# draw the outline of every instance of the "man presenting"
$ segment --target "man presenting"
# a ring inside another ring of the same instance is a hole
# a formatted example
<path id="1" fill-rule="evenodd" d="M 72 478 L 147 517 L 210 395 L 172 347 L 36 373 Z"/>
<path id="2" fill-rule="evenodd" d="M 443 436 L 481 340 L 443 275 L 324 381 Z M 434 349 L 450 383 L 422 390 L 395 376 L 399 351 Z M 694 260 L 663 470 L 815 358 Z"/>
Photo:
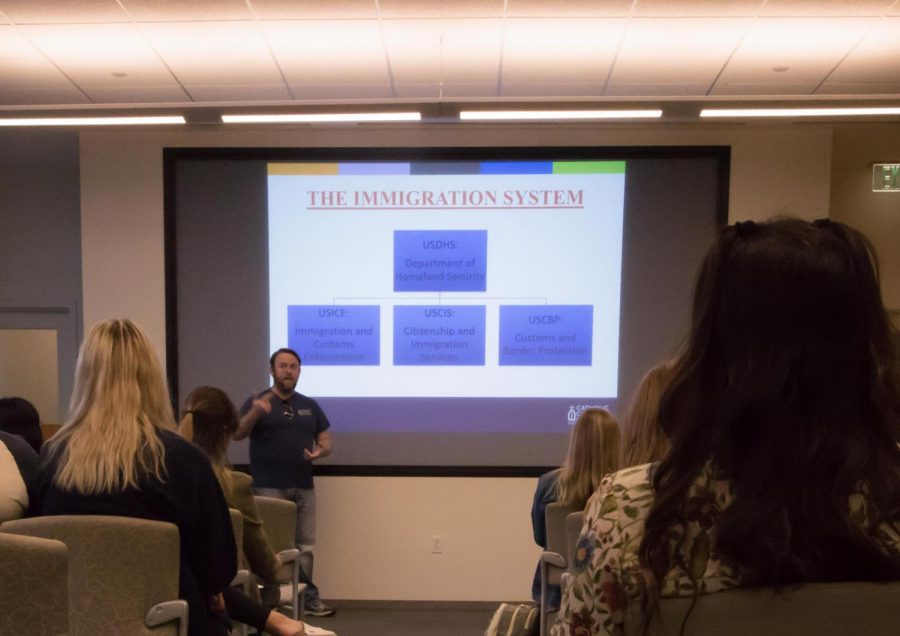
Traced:
<path id="1" fill-rule="evenodd" d="M 317 402 L 295 391 L 301 368 L 300 356 L 294 350 L 283 348 L 278 350 L 270 357 L 270 370 L 274 383 L 270 388 L 248 399 L 241 408 L 241 420 L 233 439 L 238 440 L 250 436 L 250 463 L 256 495 L 292 500 L 297 506 L 296 544 L 301 553 L 300 560 L 308 585 L 305 597 L 305 613 L 314 616 L 330 616 L 336 612 L 320 600 L 318 588 L 312 583 L 313 549 L 316 538 L 315 496 L 311 462 L 332 453 L 332 441 L 329 431 L 330 423 Z"/>

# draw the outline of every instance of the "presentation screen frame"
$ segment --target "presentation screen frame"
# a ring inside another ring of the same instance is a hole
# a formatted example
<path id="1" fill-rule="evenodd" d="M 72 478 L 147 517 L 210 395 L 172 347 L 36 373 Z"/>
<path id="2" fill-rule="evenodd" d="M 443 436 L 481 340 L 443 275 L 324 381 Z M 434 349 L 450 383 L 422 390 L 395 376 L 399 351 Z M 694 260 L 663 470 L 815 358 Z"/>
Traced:
<path id="1" fill-rule="evenodd" d="M 730 148 L 726 146 L 554 147 L 437 147 L 267 148 L 164 148 L 164 202 L 167 371 L 176 410 L 184 396 L 179 394 L 178 247 L 177 224 L 178 205 L 177 188 L 177 167 L 180 162 L 220 160 L 257 162 L 426 161 L 468 162 L 489 161 L 626 161 L 640 159 L 712 159 L 716 164 L 715 223 L 719 227 L 727 222 L 730 161 Z M 317 475 L 408 476 L 460 476 L 521 477 L 539 475 L 554 467 L 543 465 L 537 466 L 371 465 L 326 463 L 314 466 Z M 630 395 L 619 395 L 620 403 L 626 403 Z M 661 350 L 660 356 L 672 353 Z"/>

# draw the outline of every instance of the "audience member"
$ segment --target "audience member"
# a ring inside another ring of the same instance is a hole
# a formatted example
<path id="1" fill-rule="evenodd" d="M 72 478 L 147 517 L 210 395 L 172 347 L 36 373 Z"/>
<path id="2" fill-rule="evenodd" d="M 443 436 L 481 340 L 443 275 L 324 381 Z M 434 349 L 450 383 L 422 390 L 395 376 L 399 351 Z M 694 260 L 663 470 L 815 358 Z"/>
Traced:
<path id="1" fill-rule="evenodd" d="M 670 444 L 668 436 L 660 427 L 658 417 L 659 403 L 664 389 L 672 374 L 674 367 L 674 361 L 666 361 L 658 364 L 645 374 L 635 391 L 625 422 L 623 467 L 632 466 L 661 460 L 669 450 Z"/>
<path id="2" fill-rule="evenodd" d="M 25 515 L 29 508 L 32 487 L 36 478 L 38 462 L 36 452 L 19 436 L 0 431 L 0 522 L 20 518 Z"/>
<path id="3" fill-rule="evenodd" d="M 574 579 L 567 588 L 554 634 L 619 634 L 627 605 L 638 603 L 646 619 L 656 613 L 660 597 L 706 594 L 740 586 L 780 587 L 808 581 L 899 580 L 900 572 L 900 399 L 891 379 L 895 366 L 888 321 L 880 297 L 874 254 L 862 234 L 838 222 L 782 220 L 761 224 L 745 222 L 724 229 L 701 267 L 695 291 L 690 339 L 661 401 L 659 419 L 673 444 L 663 462 L 624 469 L 608 477 L 588 503 Z"/>
<path id="4" fill-rule="evenodd" d="M 193 390 L 186 398 L 179 427 L 179 433 L 206 451 L 229 506 L 240 511 L 244 519 L 243 553 L 252 572 L 268 583 L 283 583 L 291 580 L 291 569 L 281 562 L 271 546 L 253 496 L 252 479 L 249 475 L 231 470 L 227 457 L 227 449 L 239 422 L 236 409 L 225 393 L 216 387 L 202 386 Z M 305 633 L 303 624 L 261 606 L 258 598 L 249 599 L 233 588 L 225 593 L 226 606 L 231 617 L 256 628 L 261 634 L 263 630 L 273 635 L 296 635 Z"/>
<path id="5" fill-rule="evenodd" d="M 19 397 L 0 398 L 0 431 L 22 436 L 34 450 L 38 454 L 44 441 L 40 426 L 40 417 L 34 406 L 26 399 Z"/>
<path id="6" fill-rule="evenodd" d="M 596 490 L 604 476 L 619 469 L 621 462 L 620 427 L 614 416 L 605 409 L 591 408 L 583 411 L 572 428 L 567 454 L 561 467 L 540 477 L 534 497 L 531 516 L 535 541 L 540 547 L 547 548 L 545 512 L 547 504 L 558 502 L 570 507 L 582 509 L 589 496 Z M 548 591 L 548 608 L 553 609 L 559 608 L 560 596 L 560 586 L 552 586 Z M 541 588 L 540 563 L 533 579 L 532 595 L 535 602 L 540 600 Z"/>
<path id="7" fill-rule="evenodd" d="M 236 550 L 227 505 L 209 462 L 202 451 L 173 432 L 174 418 L 166 383 L 150 343 L 141 330 L 129 320 L 113 319 L 96 324 L 82 345 L 77 360 L 70 412 L 60 431 L 43 447 L 36 491 L 38 513 L 44 514 L 92 514 L 126 516 L 171 522 L 179 528 L 181 552 L 180 595 L 189 602 L 189 633 L 193 636 L 228 633 L 222 593 L 236 574 Z"/>

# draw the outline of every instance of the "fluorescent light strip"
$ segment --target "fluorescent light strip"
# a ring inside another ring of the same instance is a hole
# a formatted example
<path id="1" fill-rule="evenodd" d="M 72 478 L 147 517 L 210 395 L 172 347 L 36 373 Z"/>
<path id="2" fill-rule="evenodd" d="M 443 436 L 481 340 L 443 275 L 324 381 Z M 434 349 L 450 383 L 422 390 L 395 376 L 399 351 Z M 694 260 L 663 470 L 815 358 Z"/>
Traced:
<path id="1" fill-rule="evenodd" d="M 527 110 L 505 111 L 490 110 L 488 111 L 460 111 L 459 116 L 460 120 L 476 121 L 519 120 L 567 120 L 590 119 L 619 119 L 642 118 L 660 118 L 663 110 L 567 110 L 549 111 Z"/>
<path id="2" fill-rule="evenodd" d="M 850 116 L 900 115 L 900 107 L 866 107 L 862 108 L 778 108 L 756 109 L 702 109 L 700 115 L 702 117 L 717 117 L 721 118 L 734 117 L 817 117 Z"/>
<path id="3" fill-rule="evenodd" d="M 421 112 L 375 112 L 373 113 L 321 113 L 299 114 L 259 114 L 237 115 L 222 115 L 221 119 L 223 123 L 229 124 L 234 123 L 321 123 L 344 122 L 383 122 L 406 121 L 421 121 Z"/>
<path id="4" fill-rule="evenodd" d="M 28 118 L 0 118 L 0 126 L 97 126 L 120 125 L 148 125 L 171 124 L 186 124 L 184 116 L 124 116 L 122 117 L 70 117 L 40 118 L 36 117 Z"/>

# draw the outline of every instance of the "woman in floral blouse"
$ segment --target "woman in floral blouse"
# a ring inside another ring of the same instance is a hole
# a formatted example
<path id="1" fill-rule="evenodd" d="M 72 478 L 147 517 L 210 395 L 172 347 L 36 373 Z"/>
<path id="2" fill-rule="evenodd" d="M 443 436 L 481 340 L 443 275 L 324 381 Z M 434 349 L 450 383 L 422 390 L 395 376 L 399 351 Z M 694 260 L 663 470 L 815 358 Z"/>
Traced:
<path id="1" fill-rule="evenodd" d="M 828 220 L 811 223 L 789 219 L 760 224 L 745 222 L 724 229 L 702 266 L 695 291 L 691 335 L 660 403 L 660 423 L 673 442 L 670 454 L 660 463 L 630 467 L 607 477 L 589 501 L 576 556 L 576 574 L 564 592 L 556 635 L 621 634 L 629 605 L 650 619 L 657 610 L 659 598 L 713 593 L 740 586 L 779 586 L 807 581 L 900 580 L 900 406 L 889 323 L 881 301 L 874 256 L 866 238 L 851 228 Z"/>

